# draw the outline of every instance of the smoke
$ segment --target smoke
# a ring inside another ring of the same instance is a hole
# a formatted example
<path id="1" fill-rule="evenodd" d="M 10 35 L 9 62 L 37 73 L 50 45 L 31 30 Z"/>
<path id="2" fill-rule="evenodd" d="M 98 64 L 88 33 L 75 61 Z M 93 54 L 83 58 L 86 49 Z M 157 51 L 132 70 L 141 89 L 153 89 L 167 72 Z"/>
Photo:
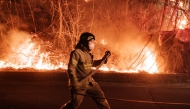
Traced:
<path id="1" fill-rule="evenodd" d="M 11 47 L 12 48 L 16 47 L 16 48 L 20 45 L 21 45 L 26 42 L 27 39 L 29 38 L 30 34 L 26 32 L 18 30 L 19 29 L 13 29 L 9 31 L 8 32 L 8 41 Z"/>
<path id="2" fill-rule="evenodd" d="M 116 4 L 114 1 L 107 3 L 105 2 L 101 4 L 101 3 L 95 6 L 101 6 L 101 8 L 97 8 L 97 13 L 95 13 L 93 27 L 91 32 L 95 34 L 97 42 L 96 49 L 93 51 L 95 55 L 96 60 L 97 59 L 101 58 L 106 50 L 110 50 L 112 54 L 109 59 L 107 66 L 110 68 L 116 68 L 119 70 L 123 70 L 140 69 L 144 67 L 146 65 L 143 65 L 145 60 L 149 59 L 149 69 L 156 64 L 159 57 L 158 56 L 156 48 L 157 46 L 156 32 L 158 31 L 157 24 L 157 20 L 155 20 L 152 16 L 152 13 L 155 9 L 154 5 L 150 3 L 146 2 L 148 4 L 144 5 L 143 4 L 143 3 L 135 1 L 133 1 L 127 2 L 118 0 Z M 146 7 L 149 3 L 151 7 Z M 103 44 L 102 41 L 107 42 Z M 149 19 L 151 16 L 152 18 L 153 19 Z M 145 11 L 147 10 L 145 9 L 149 10 L 151 11 Z M 153 35 L 149 34 L 154 34 L 154 37 Z M 140 6 L 141 8 L 138 7 Z M 149 8 L 151 9 L 146 9 Z"/>
<path id="3" fill-rule="evenodd" d="M 7 30 L 6 34 L 1 35 L 1 38 L 2 36 L 4 40 L 2 41 L 5 43 L 4 46 L 3 54 L 1 54 L 1 61 L 3 61 L 7 64 L 8 63 L 22 63 L 25 61 L 19 57 L 22 53 L 21 54 L 22 49 L 26 48 L 27 47 L 26 44 L 23 48 L 23 45 L 29 41 L 30 35 L 29 33 L 22 31 L 21 31 L 17 29 L 12 29 L 8 31 Z M 8 46 L 5 46 L 6 45 Z"/>

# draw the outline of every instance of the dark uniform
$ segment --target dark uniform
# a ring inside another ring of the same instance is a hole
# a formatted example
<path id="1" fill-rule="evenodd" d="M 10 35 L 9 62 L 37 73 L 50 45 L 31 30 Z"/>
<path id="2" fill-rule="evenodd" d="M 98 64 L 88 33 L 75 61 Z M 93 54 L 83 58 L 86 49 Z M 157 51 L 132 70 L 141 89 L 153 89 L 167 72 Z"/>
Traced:
<path id="1" fill-rule="evenodd" d="M 76 46 L 75 50 L 72 51 L 70 55 L 70 58 L 68 66 L 68 70 L 69 82 L 71 97 L 70 101 L 69 101 L 60 108 L 63 109 L 77 109 L 81 103 L 84 97 L 84 95 L 79 95 L 82 94 L 87 94 L 96 102 L 97 106 L 101 109 L 110 109 L 110 107 L 106 99 L 102 99 L 106 97 L 105 96 L 103 92 L 99 86 L 93 79 L 94 78 L 90 77 L 86 80 L 81 82 L 78 81 L 80 81 L 86 77 L 91 71 L 91 67 L 95 67 L 99 65 L 102 61 L 102 59 L 98 60 L 93 60 L 93 56 L 90 52 L 90 50 L 87 45 L 88 41 L 93 40 L 91 39 L 95 40 L 95 39 L 94 35 L 90 33 L 83 33 L 80 38 L 80 40 L 78 44 L 79 45 L 78 47 Z M 94 37 L 89 38 L 89 36 L 93 36 Z M 82 43 L 82 47 L 81 45 Z"/>

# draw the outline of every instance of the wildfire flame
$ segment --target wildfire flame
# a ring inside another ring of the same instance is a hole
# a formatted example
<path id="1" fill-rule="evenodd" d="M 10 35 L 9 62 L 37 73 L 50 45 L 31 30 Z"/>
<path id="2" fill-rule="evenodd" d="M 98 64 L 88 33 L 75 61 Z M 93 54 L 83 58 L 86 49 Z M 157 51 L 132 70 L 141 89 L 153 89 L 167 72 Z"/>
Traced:
<path id="1" fill-rule="evenodd" d="M 187 25 L 187 21 L 188 21 L 185 15 L 184 14 L 181 18 L 180 20 L 179 18 L 179 24 L 178 28 L 181 29 L 185 29 Z M 179 5 L 182 9 L 184 7 L 184 3 L 180 1 L 179 4 Z"/>
<path id="2" fill-rule="evenodd" d="M 187 24 L 187 20 L 183 19 L 185 20 L 181 20 L 179 23 L 179 24 L 178 28 L 181 29 L 185 29 L 185 28 Z"/>
<path id="3" fill-rule="evenodd" d="M 178 29 L 185 29 L 187 27 L 187 23 L 188 21 L 186 16 L 183 12 L 182 10 L 178 10 L 178 14 L 176 14 L 177 21 L 177 25 Z M 189 6 L 189 4 L 187 3 L 181 2 L 183 1 L 178 1 L 178 5 L 179 8 L 184 10 L 188 10 L 186 8 L 190 7 Z M 177 1 L 175 0 L 171 0 L 169 1 L 174 2 L 174 5 Z M 172 23 L 175 25 L 175 22 Z"/>
<path id="4" fill-rule="evenodd" d="M 103 65 L 100 69 L 100 70 L 109 71 L 121 72 L 136 73 L 140 71 L 142 71 L 147 72 L 151 74 L 158 73 L 159 69 L 158 71 L 158 67 L 156 61 L 156 54 L 151 53 L 151 51 L 147 48 L 146 47 L 144 51 L 143 55 L 144 54 L 141 59 L 141 62 L 137 64 L 134 64 L 132 68 L 127 70 L 126 69 L 124 70 L 120 70 L 116 67 L 108 67 L 107 65 Z M 107 43 L 104 38 L 101 42 L 102 45 L 106 45 Z M 121 60 L 124 61 L 126 60 Z M 126 61 L 127 63 L 127 60 Z"/>
<path id="5" fill-rule="evenodd" d="M 39 70 L 53 70 L 61 68 L 65 69 L 67 66 L 62 62 L 58 62 L 56 65 L 51 63 L 51 56 L 48 55 L 51 53 L 40 53 L 40 49 L 41 49 L 40 45 L 38 46 L 36 46 L 36 44 L 32 42 L 31 43 L 31 39 L 27 39 L 25 42 L 17 47 L 13 47 L 11 51 L 12 51 L 12 54 L 5 59 L 0 61 L 0 68 L 11 68 L 18 69 L 27 68 L 31 68 Z"/>
<path id="6" fill-rule="evenodd" d="M 1 69 L 6 68 L 22 69 L 25 68 L 32 68 L 38 70 L 52 70 L 63 69 L 67 69 L 67 67 L 66 63 L 62 62 L 59 61 L 57 57 L 53 59 L 54 61 L 53 63 L 51 57 L 50 52 L 46 52 L 41 50 L 41 45 L 39 45 L 34 42 L 32 42 L 31 38 L 28 38 L 26 41 L 18 46 L 15 46 L 11 48 L 12 53 L 5 58 L 7 59 L 1 60 L 0 61 L 0 67 Z M 148 48 L 146 48 L 145 51 L 142 62 L 140 62 L 140 64 L 133 65 L 137 67 L 132 67 L 131 69 L 125 70 L 120 70 L 115 66 L 110 67 L 106 64 L 102 66 L 99 70 L 106 71 L 110 71 L 126 73 L 137 73 L 140 71 L 146 71 L 149 73 L 153 73 L 157 72 L 158 68 L 155 61 L 156 57 L 156 55 L 152 54 Z M 101 42 L 102 45 L 106 45 L 108 43 L 103 39 Z M 126 60 L 121 60 L 124 61 Z"/>
<path id="7" fill-rule="evenodd" d="M 155 60 L 156 60 L 156 55 L 151 54 L 150 50 L 149 52 L 148 50 L 145 55 L 145 60 L 136 66 L 136 68 L 132 69 L 134 68 L 127 70 L 120 70 L 116 68 L 109 68 L 108 66 L 104 65 L 100 68 L 100 70 L 109 71 L 121 72 L 124 73 L 122 72 L 133 73 L 138 73 L 140 71 L 148 72 L 150 74 L 158 73 L 158 68 L 157 64 Z"/>

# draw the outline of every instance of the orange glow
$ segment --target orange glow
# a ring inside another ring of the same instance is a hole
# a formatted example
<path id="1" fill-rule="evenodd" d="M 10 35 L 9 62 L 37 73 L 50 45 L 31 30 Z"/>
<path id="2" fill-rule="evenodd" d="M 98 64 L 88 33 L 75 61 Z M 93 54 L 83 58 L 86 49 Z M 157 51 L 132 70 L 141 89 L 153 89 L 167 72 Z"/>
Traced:
<path id="1" fill-rule="evenodd" d="M 179 24 L 178 28 L 181 29 L 185 29 L 186 25 L 187 25 L 187 21 L 185 20 L 181 20 L 179 23 Z"/>
<path id="2" fill-rule="evenodd" d="M 183 2 L 179 2 L 179 6 L 181 7 L 185 6 L 183 4 Z"/>
<path id="3" fill-rule="evenodd" d="M 106 45 L 107 43 L 104 38 L 101 42 L 101 44 Z"/>
<path id="4" fill-rule="evenodd" d="M 167 31 L 169 28 L 169 30 L 173 29 L 173 27 L 176 29 L 182 29 L 189 28 L 188 25 L 189 27 L 188 23 L 188 19 L 187 16 L 188 16 L 186 12 L 187 11 L 189 10 L 189 4 L 188 2 L 179 0 L 180 1 L 174 0 L 170 0 L 170 5 L 173 7 L 169 7 L 168 5 L 168 13 L 169 11 L 168 16 L 169 17 L 167 18 L 172 19 L 172 26 L 167 28 Z M 173 13 L 176 8 L 177 10 L 174 16 L 174 13 L 173 15 L 169 13 Z M 177 7 L 175 7 L 175 6 L 177 2 Z M 167 20 L 170 21 L 167 23 L 170 23 L 171 20 Z"/>
<path id="5" fill-rule="evenodd" d="M 11 48 L 12 53 L 5 58 L 5 59 L 0 60 L 0 68 L 4 69 L 9 68 L 17 69 L 30 68 L 37 70 L 54 70 L 63 69 L 63 70 L 67 69 L 67 64 L 57 58 L 53 58 L 53 63 L 52 60 L 51 54 L 50 52 L 46 52 L 41 50 L 41 45 L 37 44 L 34 42 L 29 38 L 25 41 L 26 42 L 19 45 L 20 46 L 15 46 Z M 112 63 L 108 62 L 108 64 L 104 64 L 99 70 L 106 71 L 111 71 L 123 73 L 137 73 L 140 71 L 142 71 L 147 72 L 151 74 L 156 73 L 158 72 L 158 68 L 156 62 L 156 55 L 152 53 L 151 52 L 148 48 L 145 48 L 142 54 L 144 55 L 139 58 L 141 58 L 140 62 L 138 59 L 138 63 L 135 63 L 131 68 L 127 69 L 128 66 L 125 64 L 119 66 L 115 65 L 112 65 Z M 106 45 L 108 43 L 103 39 L 101 42 L 102 45 Z M 120 60 L 126 63 L 130 63 L 126 60 L 122 60 L 122 59 Z M 123 69 L 120 68 L 122 67 Z"/>
<path id="6" fill-rule="evenodd" d="M 13 54 L 12 54 L 5 59 L 0 61 L 0 68 L 11 68 L 18 69 L 27 68 L 31 68 L 39 70 L 51 70 L 60 69 L 58 68 L 66 69 L 67 66 L 62 62 L 59 62 L 58 60 L 58 64 L 55 65 L 50 62 L 50 58 L 49 53 L 40 53 L 41 46 L 37 46 L 29 39 L 24 43 L 15 48 L 12 48 L 12 50 Z"/>
<path id="7" fill-rule="evenodd" d="M 185 29 L 187 25 L 187 21 L 188 21 L 185 15 L 184 15 L 179 19 L 178 24 L 179 22 L 178 27 L 180 29 Z M 184 7 L 184 3 L 180 1 L 179 4 L 179 5 L 182 9 Z"/>
<path id="8" fill-rule="evenodd" d="M 147 47 L 145 51 L 146 52 L 144 57 L 142 61 L 142 62 L 137 65 L 133 65 L 137 67 L 126 70 L 120 70 L 116 67 L 113 67 L 109 68 L 108 66 L 104 65 L 100 68 L 100 70 L 107 71 L 112 71 L 126 73 L 124 72 L 129 73 L 138 73 L 140 71 L 144 72 L 148 72 L 150 74 L 158 73 L 159 72 L 158 67 L 156 61 L 156 55 L 151 53 L 149 49 Z"/>
<path id="9" fill-rule="evenodd" d="M 143 63 L 142 61 L 142 64 L 140 65 L 142 65 L 139 70 L 142 69 L 145 71 L 146 71 L 152 74 L 153 73 L 157 72 L 158 68 L 156 62 L 156 55 L 152 54 L 151 53 L 149 49 L 147 47 L 146 51 L 147 51 L 145 55 L 145 59 Z"/>

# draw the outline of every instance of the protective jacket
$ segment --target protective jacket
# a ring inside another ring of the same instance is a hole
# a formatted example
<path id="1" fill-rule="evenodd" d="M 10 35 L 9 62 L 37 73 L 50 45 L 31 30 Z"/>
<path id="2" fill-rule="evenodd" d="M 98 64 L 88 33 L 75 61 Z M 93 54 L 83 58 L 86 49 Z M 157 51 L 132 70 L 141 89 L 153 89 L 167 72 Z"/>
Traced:
<path id="1" fill-rule="evenodd" d="M 75 86 L 77 82 L 78 82 L 83 79 L 91 72 L 91 68 L 100 65 L 100 64 L 102 60 L 93 60 L 93 55 L 89 52 L 85 50 L 81 49 L 78 48 L 78 49 L 73 50 L 70 55 L 70 59 L 68 64 L 68 68 L 69 84 L 71 86 Z M 91 76 L 90 78 L 82 83 L 82 87 L 85 87 L 85 85 L 94 80 L 92 78 Z"/>
<path id="2" fill-rule="evenodd" d="M 71 96 L 70 100 L 61 107 L 61 109 L 77 109 L 83 100 L 85 94 L 89 95 L 95 102 L 100 109 L 110 109 L 109 103 L 108 103 L 106 99 L 102 99 L 106 97 L 105 96 L 99 85 L 94 81 L 91 75 L 95 73 L 96 72 L 92 72 L 91 74 L 91 69 L 92 67 L 96 67 L 100 65 L 105 64 L 107 59 L 110 54 L 110 52 L 106 51 L 105 54 L 102 59 L 98 60 L 93 60 L 93 56 L 90 51 L 92 51 L 95 45 L 93 44 L 95 44 L 94 39 L 95 41 L 95 37 L 92 33 L 86 32 L 85 32 L 81 34 L 79 41 L 75 47 L 75 48 L 76 49 L 71 52 L 69 61 L 68 65 L 68 69 L 69 83 Z"/>

